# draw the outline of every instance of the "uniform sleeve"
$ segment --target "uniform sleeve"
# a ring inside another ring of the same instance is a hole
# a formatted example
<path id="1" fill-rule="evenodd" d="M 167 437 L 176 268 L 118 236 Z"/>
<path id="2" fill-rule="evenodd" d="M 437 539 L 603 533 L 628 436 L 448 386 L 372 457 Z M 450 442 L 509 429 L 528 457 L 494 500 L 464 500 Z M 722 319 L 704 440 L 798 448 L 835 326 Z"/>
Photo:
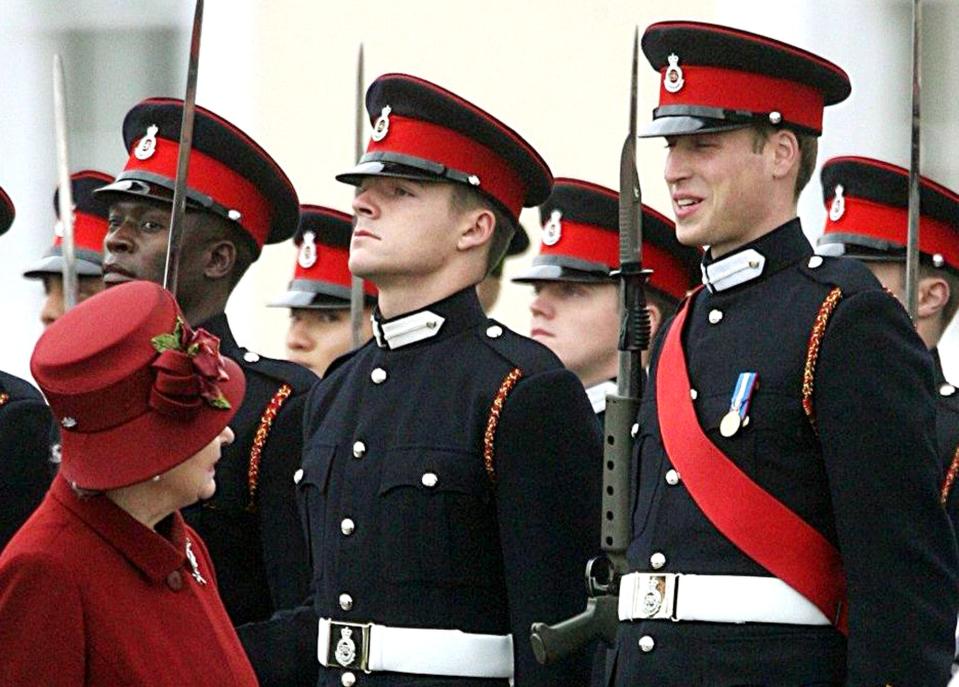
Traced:
<path id="1" fill-rule="evenodd" d="M 3 506 L 0 516 L 0 548 L 1 550 L 39 504 L 49 485 L 51 478 L 49 467 L 52 418 L 47 406 L 40 399 L 23 399 L 12 401 L 0 409 L 0 455 L 0 502 Z"/>
<path id="2" fill-rule="evenodd" d="M 901 306 L 888 295 L 875 290 L 842 299 L 826 329 L 816 374 L 814 404 L 834 509 L 839 544 L 847 580 L 849 625 L 847 671 L 847 685 L 942 685 L 947 681 L 954 650 L 957 604 L 957 553 L 951 526 L 938 501 L 939 464 L 935 447 L 935 416 L 931 359 Z"/>
<path id="3" fill-rule="evenodd" d="M 316 687 L 319 669 L 317 649 L 318 620 L 312 604 L 312 595 L 303 605 L 296 608 L 277 612 L 269 620 L 238 626 L 237 633 L 255 671 L 261 687 Z"/>
<path id="4" fill-rule="evenodd" d="M 85 630 L 81 595 L 68 570 L 40 554 L 25 554 L 8 558 L 0 570 L 0 645 L 2 652 L 0 663 L 0 685 L 59 685 L 65 687 L 85 685 Z"/>
<path id="5" fill-rule="evenodd" d="M 553 623 L 581 612 L 585 606 L 584 570 L 587 559 L 598 552 L 602 465 L 602 442 L 597 422 L 579 380 L 567 370 L 555 370 L 521 380 L 506 400 L 495 436 L 496 501 L 514 645 L 516 687 L 588 685 L 592 649 L 550 666 L 541 666 L 535 661 L 529 638 L 531 623 L 539 621 Z"/>
<path id="6" fill-rule="evenodd" d="M 297 507 L 294 475 L 301 462 L 305 393 L 289 399 L 278 412 L 263 452 L 259 498 L 261 537 L 264 564 L 272 598 L 273 608 L 277 610 L 294 607 L 306 596 L 312 574 L 308 552 Z"/>

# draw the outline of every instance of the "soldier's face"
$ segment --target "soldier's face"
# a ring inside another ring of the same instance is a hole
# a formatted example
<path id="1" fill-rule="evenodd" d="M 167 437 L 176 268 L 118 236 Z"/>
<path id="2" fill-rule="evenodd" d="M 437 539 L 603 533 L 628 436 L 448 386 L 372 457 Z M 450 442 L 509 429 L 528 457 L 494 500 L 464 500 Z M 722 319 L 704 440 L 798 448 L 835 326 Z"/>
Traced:
<path id="1" fill-rule="evenodd" d="M 103 280 L 107 287 L 132 280 L 146 280 L 163 284 L 171 210 L 170 204 L 137 198 L 111 203 L 107 231 L 104 242 L 104 273 Z M 192 287 L 200 283 L 203 268 L 200 253 L 196 248 L 199 244 L 196 224 L 199 213 L 188 212 L 185 218 L 179 265 L 178 294 L 181 306 L 185 307 L 184 298 L 189 299 Z"/>
<path id="2" fill-rule="evenodd" d="M 781 209 L 772 199 L 770 184 L 773 177 L 770 165 L 773 146 L 767 145 L 760 150 L 756 147 L 754 130 L 748 128 L 716 133 L 667 137 L 668 152 L 664 175 L 671 195 L 678 240 L 688 246 L 711 246 L 713 256 L 717 257 L 753 240 L 778 225 Z"/>
<path id="3" fill-rule="evenodd" d="M 290 322 L 286 340 L 288 359 L 309 368 L 320 376 L 324 375 L 332 361 L 352 349 L 352 335 L 349 309 L 328 309 L 290 308 Z M 361 319 L 363 326 L 361 337 L 365 343 L 372 335 L 370 320 L 370 309 L 365 309 Z"/>
<path id="4" fill-rule="evenodd" d="M 62 276 L 51 274 L 43 277 L 45 297 L 41 310 L 40 318 L 45 328 L 51 324 L 64 314 L 64 297 Z M 103 282 L 101 276 L 78 276 L 77 303 L 81 302 L 101 291 L 103 287 Z"/>
<path id="5" fill-rule="evenodd" d="M 448 262 L 457 249 L 456 215 L 451 204 L 452 193 L 451 184 L 417 181 L 387 177 L 367 177 L 357 188 L 353 203 L 354 227 L 350 248 L 349 268 L 353 274 L 370 280 L 382 289 L 396 283 L 436 273 Z"/>
<path id="6" fill-rule="evenodd" d="M 577 375 L 586 387 L 615 376 L 617 363 L 618 321 L 618 290 L 615 284 L 587 284 L 568 282 L 541 282 L 534 285 L 535 297 L 531 305 L 531 337 L 549 348 L 558 356 L 565 366 Z"/>

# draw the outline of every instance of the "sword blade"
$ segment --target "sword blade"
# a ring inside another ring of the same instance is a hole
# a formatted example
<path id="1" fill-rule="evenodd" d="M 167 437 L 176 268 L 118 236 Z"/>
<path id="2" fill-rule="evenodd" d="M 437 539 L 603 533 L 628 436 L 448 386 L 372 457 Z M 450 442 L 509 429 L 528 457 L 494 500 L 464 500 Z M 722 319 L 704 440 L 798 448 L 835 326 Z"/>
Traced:
<path id="1" fill-rule="evenodd" d="M 189 160 L 192 147 L 196 92 L 204 0 L 196 0 L 194 19 L 192 29 L 186 88 L 180 132 L 176 177 L 173 196 L 163 286 L 175 296 L 177 291 L 179 261 L 185 213 Z"/>
<path id="2" fill-rule="evenodd" d="M 364 131 L 364 95 L 365 91 L 364 76 L 364 53 L 362 42 L 359 48 L 356 79 L 355 126 L 355 161 L 359 161 L 363 153 Z M 363 279 L 354 275 L 351 282 L 350 314 L 351 320 L 351 331 L 353 348 L 358 348 L 362 343 L 362 318 L 364 299 L 364 284 Z"/>
<path id="3" fill-rule="evenodd" d="M 59 54 L 55 54 L 53 62 L 53 75 L 55 131 L 57 159 L 58 193 L 58 209 L 63 236 L 61 243 L 64 312 L 76 306 L 78 289 L 76 266 L 72 189 L 69 170 L 68 143 L 68 132 L 66 114 L 65 78 L 62 60 Z"/>
<path id="4" fill-rule="evenodd" d="M 906 255 L 906 299 L 907 311 L 913 322 L 917 323 L 918 307 L 919 256 L 919 225 L 921 200 L 920 189 L 920 160 L 921 138 L 920 120 L 921 100 L 921 0 L 913 0 L 912 45 L 913 59 L 912 80 L 911 148 L 909 173 L 907 246 Z"/>

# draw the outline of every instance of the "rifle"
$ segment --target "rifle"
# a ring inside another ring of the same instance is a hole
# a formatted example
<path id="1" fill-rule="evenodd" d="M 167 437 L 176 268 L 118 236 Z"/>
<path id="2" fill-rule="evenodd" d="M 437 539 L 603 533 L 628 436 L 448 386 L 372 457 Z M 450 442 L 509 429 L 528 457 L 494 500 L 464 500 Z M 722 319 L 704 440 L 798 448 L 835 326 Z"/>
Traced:
<path id="1" fill-rule="evenodd" d="M 187 179 L 190 155 L 192 148 L 198 66 L 204 0 L 196 0 L 194 19 L 192 29 L 186 88 L 181 124 L 177 163 L 177 170 L 174 188 L 163 286 L 176 297 L 180 251 L 182 236 L 187 190 Z"/>
<path id="2" fill-rule="evenodd" d="M 363 46 L 361 42 L 358 55 L 356 87 L 355 118 L 355 160 L 359 160 L 363 153 L 365 107 L 364 106 L 364 61 Z M 362 318 L 364 299 L 363 279 L 354 275 L 351 282 L 350 305 L 350 310 L 352 345 L 354 349 L 361 345 Z"/>
<path id="3" fill-rule="evenodd" d="M 54 107 L 58 181 L 58 211 L 62 233 L 61 248 L 62 254 L 63 303 L 65 313 L 76 305 L 78 294 L 78 284 L 76 267 L 72 189 L 69 168 L 66 111 L 65 79 L 62 61 L 59 54 L 54 54 L 53 66 Z"/>
<path id="4" fill-rule="evenodd" d="M 651 328 L 645 297 L 645 284 L 652 271 L 642 268 L 642 211 L 641 192 L 636 164 L 636 137 L 638 46 L 638 27 L 634 36 L 631 81 L 629 132 L 622 148 L 620 162 L 619 231 L 620 269 L 612 274 L 620 279 L 620 311 L 619 364 L 616 393 L 606 399 L 601 541 L 602 556 L 591 559 L 586 566 L 587 606 L 582 613 L 551 626 L 535 622 L 531 629 L 531 641 L 535 657 L 541 665 L 554 662 L 599 637 L 613 644 L 616 634 L 619 578 L 626 572 L 626 551 L 631 534 L 629 518 L 629 471 L 633 442 L 631 428 L 637 416 L 643 389 L 641 353 L 649 347 Z"/>
<path id="5" fill-rule="evenodd" d="M 905 279 L 907 311 L 913 323 L 917 323 L 918 311 L 919 252 L 920 184 L 920 153 L 921 49 L 921 0 L 913 0 L 912 45 L 912 102 L 911 125 L 911 151 L 909 171 L 908 202 L 908 224 L 906 254 L 906 272 Z"/>

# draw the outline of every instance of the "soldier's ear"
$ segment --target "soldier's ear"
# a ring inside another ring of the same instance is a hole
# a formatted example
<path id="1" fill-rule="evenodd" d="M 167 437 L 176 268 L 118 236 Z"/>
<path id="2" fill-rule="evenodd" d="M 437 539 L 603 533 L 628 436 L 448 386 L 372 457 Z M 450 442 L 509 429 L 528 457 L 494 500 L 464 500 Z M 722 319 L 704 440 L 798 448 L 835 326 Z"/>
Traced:
<path id="1" fill-rule="evenodd" d="M 496 219 L 493 211 L 484 207 L 480 207 L 466 212 L 462 214 L 463 221 L 460 227 L 460 234 L 456 245 L 459 250 L 466 250 L 486 244 L 491 240 L 495 229 Z"/>
<path id="2" fill-rule="evenodd" d="M 772 175 L 774 179 L 782 179 L 797 174 L 801 158 L 801 152 L 798 139 L 795 133 L 788 129 L 779 129 L 770 134 L 767 144 L 772 154 L 771 162 L 772 168 Z"/>
<path id="3" fill-rule="evenodd" d="M 651 302 L 647 301 L 647 310 L 649 313 L 651 329 L 650 330 L 650 342 L 654 339 L 657 331 L 662 323 L 662 313 L 659 307 Z"/>
<path id="4" fill-rule="evenodd" d="M 237 260 L 237 250 L 233 242 L 226 239 L 218 239 L 210 242 L 205 252 L 206 258 L 204 266 L 204 276 L 211 280 L 218 280 L 229 277 L 232 273 Z"/>
<path id="5" fill-rule="evenodd" d="M 951 293 L 949 283 L 941 277 L 926 277 L 919 280 L 917 312 L 917 318 L 922 319 L 936 317 L 944 310 L 950 299 Z"/>

